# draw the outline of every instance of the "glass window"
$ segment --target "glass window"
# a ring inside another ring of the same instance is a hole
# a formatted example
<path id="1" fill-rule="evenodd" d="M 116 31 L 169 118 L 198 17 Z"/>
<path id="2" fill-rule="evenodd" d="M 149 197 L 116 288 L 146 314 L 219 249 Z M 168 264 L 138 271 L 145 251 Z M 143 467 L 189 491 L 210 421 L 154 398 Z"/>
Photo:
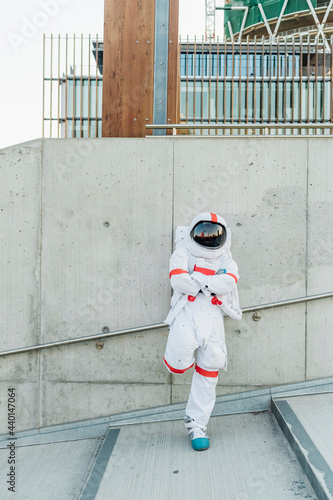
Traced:
<path id="1" fill-rule="evenodd" d="M 276 113 L 277 107 L 277 83 L 273 81 L 271 83 L 271 121 L 276 122 L 277 120 L 277 111 Z"/>
<path id="2" fill-rule="evenodd" d="M 295 121 L 299 121 L 300 117 L 300 82 L 294 82 L 293 92 L 294 104 L 294 119 Z"/>
<path id="3" fill-rule="evenodd" d="M 182 81 L 180 87 L 180 117 L 182 120 L 186 119 L 186 95 L 187 89 L 186 82 L 184 81 Z"/>
<path id="4" fill-rule="evenodd" d="M 186 54 L 182 53 L 181 54 L 180 60 L 181 70 L 181 76 L 186 76 Z"/>
<path id="5" fill-rule="evenodd" d="M 210 96 L 210 116 L 211 120 L 216 120 L 216 94 L 217 86 L 215 81 L 212 81 L 211 83 Z"/>
<path id="6" fill-rule="evenodd" d="M 308 111 L 308 82 L 304 82 L 303 80 L 302 85 L 302 121 L 305 122 L 307 121 Z"/>
<path id="7" fill-rule="evenodd" d="M 261 93 L 262 86 L 262 82 L 256 81 L 255 89 L 256 101 L 256 106 L 255 104 L 256 110 L 256 121 L 260 121 L 262 117 L 262 91 Z"/>
<path id="8" fill-rule="evenodd" d="M 263 90 L 261 98 L 262 100 L 262 117 L 264 121 L 268 121 L 269 119 L 269 105 L 270 91 L 270 87 L 269 82 L 265 81 L 266 82 L 262 82 L 262 86 Z"/>
<path id="9" fill-rule="evenodd" d="M 208 86 L 208 82 L 204 82 L 203 85 L 203 90 L 202 100 L 203 108 L 203 113 L 202 115 L 204 120 L 208 120 L 209 115 L 208 114 L 208 109 L 209 95 L 208 90 L 209 90 Z"/>
<path id="10" fill-rule="evenodd" d="M 230 81 L 227 81 L 226 84 L 226 101 L 225 118 L 227 122 L 230 122 L 231 118 L 231 92 L 232 86 Z"/>
<path id="11" fill-rule="evenodd" d="M 317 84 L 317 106 L 315 119 L 319 121 L 322 120 L 323 116 L 323 81 L 318 81 Z"/>
<path id="12" fill-rule="evenodd" d="M 201 81 L 197 82 L 196 81 L 195 96 L 195 119 L 201 121 L 201 108 L 202 90 Z"/>
<path id="13" fill-rule="evenodd" d="M 309 117 L 310 121 L 313 121 L 315 117 L 315 82 L 309 82 Z"/>
<path id="14" fill-rule="evenodd" d="M 218 87 L 218 116 L 220 121 L 223 121 L 224 119 L 224 82 L 220 82 L 219 80 Z"/>
<path id="15" fill-rule="evenodd" d="M 194 54 L 193 53 L 189 53 L 187 57 L 187 73 L 189 77 L 192 77 L 194 73 L 193 74 L 193 70 Z"/>
<path id="16" fill-rule="evenodd" d="M 240 116 L 242 121 L 245 121 L 246 119 L 246 82 L 241 82 L 241 103 Z"/>
<path id="17" fill-rule="evenodd" d="M 194 112 L 194 83 L 193 81 L 189 81 L 188 84 L 188 90 L 187 109 L 187 115 L 189 120 L 191 121 L 193 120 Z"/>
<path id="18" fill-rule="evenodd" d="M 254 115 L 254 82 L 248 82 L 248 104 L 247 102 L 248 108 L 247 110 L 248 114 L 248 119 L 251 121 L 253 121 Z"/>
<path id="19" fill-rule="evenodd" d="M 326 120 L 330 121 L 330 117 L 331 109 L 332 102 L 330 98 L 331 92 L 331 81 L 325 81 L 325 113 L 324 115 Z"/>
<path id="20" fill-rule="evenodd" d="M 293 91 L 292 87 L 292 83 L 291 81 L 287 81 L 285 86 L 286 98 L 285 107 L 286 119 L 287 121 L 291 121 L 292 119 L 292 91 Z"/>

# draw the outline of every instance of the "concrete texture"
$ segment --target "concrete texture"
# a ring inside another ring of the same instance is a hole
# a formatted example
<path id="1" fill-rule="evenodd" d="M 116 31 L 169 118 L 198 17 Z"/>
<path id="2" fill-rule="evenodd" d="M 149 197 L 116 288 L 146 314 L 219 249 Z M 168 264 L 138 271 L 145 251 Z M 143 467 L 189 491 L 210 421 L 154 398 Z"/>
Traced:
<path id="1" fill-rule="evenodd" d="M 7 490 L 6 480 L 2 477 L 1 492 L 1 500 L 8 500 L 15 498 L 22 500 L 74 500 L 80 499 L 80 492 L 94 462 L 101 443 L 101 439 L 91 439 L 72 442 L 54 443 L 16 448 L 15 454 L 16 462 L 16 484 L 15 493 Z M 3 474 L 9 470 L 8 459 L 9 453 L 8 449 L 1 449 L 0 454 L 0 468 Z"/>
<path id="2" fill-rule="evenodd" d="M 286 400 L 296 415 L 305 430 L 331 469 L 333 472 L 333 450 L 332 446 L 333 440 L 333 393 L 328 394 L 323 394 L 303 396 L 287 398 Z"/>
<path id="3" fill-rule="evenodd" d="M 220 212 L 227 220 L 233 232 L 233 255 L 240 269 L 239 293 L 243 307 L 331 290 L 332 274 L 330 217 L 332 213 L 331 138 L 240 137 L 191 139 L 179 138 L 39 140 L 0 151 L 0 222 L 0 268 L 3 278 L 0 294 L 1 350 L 102 332 L 106 326 L 110 330 L 160 323 L 168 313 L 170 296 L 168 264 L 172 248 L 173 231 L 178 224 L 187 224 L 196 213 L 205 210 Z M 161 363 L 167 336 L 166 329 L 139 335 L 106 340 L 102 350 L 97 350 L 94 342 L 1 359 L 2 381 L 0 400 L 6 403 L 6 384 L 14 385 L 20 395 L 29 382 L 30 414 L 21 400 L 22 411 L 17 421 L 18 430 L 183 401 L 187 398 L 191 376 L 172 377 Z M 218 394 L 226 394 L 243 390 L 333 375 L 331 322 L 332 308 L 329 300 L 261 311 L 261 320 L 255 323 L 249 313 L 239 322 L 225 319 L 229 359 L 228 372 L 220 375 Z M 0 432 L 6 433 L 6 418 L 0 421 Z"/>
<path id="4" fill-rule="evenodd" d="M 284 399 L 274 399 L 272 402 L 272 411 L 274 415 L 290 444 L 302 468 L 314 490 L 319 500 L 333 500 L 333 476 L 332 431 L 332 394 L 317 394 L 319 395 L 293 397 Z"/>
<path id="5" fill-rule="evenodd" d="M 174 498 L 187 500 L 204 498 L 234 500 L 290 500 L 297 497 L 312 499 L 316 498 L 311 488 L 282 433 L 270 413 L 262 413 L 257 415 L 251 414 L 214 417 L 210 421 L 209 432 L 211 439 L 211 447 L 207 451 L 199 453 L 192 450 L 187 433 L 182 422 L 169 422 L 134 425 L 122 427 L 112 453 L 97 495 L 95 500 L 132 498 L 135 491 L 135 498 L 148 500 Z"/>
<path id="6" fill-rule="evenodd" d="M 104 349 L 98 350 L 95 342 L 79 344 L 74 347 L 69 346 L 43 353 L 44 362 L 44 376 L 51 382 L 87 383 L 92 382 L 101 384 L 105 383 L 160 384 L 170 384 L 170 373 L 166 370 L 161 370 L 161 362 L 164 352 L 168 332 L 166 328 L 161 334 L 157 329 L 149 332 L 130 336 L 121 336 L 104 340 Z"/>
<path id="7" fill-rule="evenodd" d="M 332 169 L 333 153 L 327 142 L 321 140 L 312 142 L 308 152 L 309 156 L 308 165 L 309 174 L 308 179 L 308 263 L 307 267 L 308 293 L 313 294 L 332 289 L 333 277 L 332 251 L 333 247 L 333 234 L 332 230 L 333 220 L 333 173 Z M 332 303 L 328 300 L 324 300 L 319 307 L 308 303 L 307 312 L 307 377 L 312 378 L 319 376 L 325 376 L 329 373 L 333 373 L 333 342 L 332 331 L 330 326 L 333 322 L 333 312 Z"/>
<path id="8" fill-rule="evenodd" d="M 152 155 L 151 144 L 146 141 L 119 139 L 101 140 L 47 142 L 44 147 L 43 236 L 43 284 L 42 297 L 43 305 L 42 322 L 43 342 L 59 339 L 59 334 L 69 337 L 98 333 L 104 327 L 114 330 L 121 328 L 157 323 L 168 312 L 168 297 L 165 293 L 165 277 L 168 273 L 168 261 L 171 250 L 172 214 L 172 150 L 168 142 L 162 140 Z M 67 171 L 59 171 L 60 165 L 68 165 Z"/>
<path id="9" fill-rule="evenodd" d="M 41 426 L 54 425 L 58 423 L 74 421 L 91 418 L 95 416 L 99 417 L 117 413 L 167 404 L 170 400 L 170 388 L 168 384 L 150 384 L 136 383 L 127 384 L 122 382 L 118 383 L 73 383 L 61 381 L 57 383 L 49 382 L 49 381 L 41 383 L 43 388 L 42 399 L 43 404 L 41 410 Z"/>
<path id="10" fill-rule="evenodd" d="M 41 239 L 40 237 L 41 225 L 41 140 L 32 142 L 5 149 L 0 151 L 0 243 L 1 247 L 0 272 L 1 277 L 0 298 L 1 338 L 1 349 L 7 349 L 14 348 L 22 344 L 33 344 L 40 341 L 40 252 Z M 30 378 L 36 376 L 36 357 L 29 362 L 34 364 Z M 26 369 L 25 376 L 29 377 Z"/>

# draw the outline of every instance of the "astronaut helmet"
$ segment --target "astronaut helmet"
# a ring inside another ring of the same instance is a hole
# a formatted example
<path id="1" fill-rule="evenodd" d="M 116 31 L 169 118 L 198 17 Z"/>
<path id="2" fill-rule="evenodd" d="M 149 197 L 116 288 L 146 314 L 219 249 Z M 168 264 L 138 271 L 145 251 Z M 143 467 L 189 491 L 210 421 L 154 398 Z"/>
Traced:
<path id="1" fill-rule="evenodd" d="M 201 220 L 195 224 L 190 233 L 191 239 L 197 244 L 205 248 L 214 250 L 222 248 L 226 241 L 227 236 L 227 232 L 225 226 L 224 226 L 216 220 Z"/>

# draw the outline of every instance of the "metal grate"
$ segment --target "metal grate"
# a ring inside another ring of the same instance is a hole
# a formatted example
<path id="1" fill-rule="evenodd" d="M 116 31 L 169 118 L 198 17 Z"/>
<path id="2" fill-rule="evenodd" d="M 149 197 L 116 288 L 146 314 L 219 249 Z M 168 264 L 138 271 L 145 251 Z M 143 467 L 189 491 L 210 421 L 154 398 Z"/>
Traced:
<path id="1" fill-rule="evenodd" d="M 202 40 L 180 40 L 180 123 L 187 125 L 177 133 L 188 135 L 244 135 L 262 132 L 249 125 L 286 125 L 282 127 L 269 128 L 269 134 L 319 134 L 333 134 L 332 129 L 316 126 L 333 123 L 333 72 L 332 37 L 325 42 L 317 37 L 296 37 L 257 38 L 244 40 L 210 39 L 209 43 Z M 101 137 L 102 131 L 103 53 L 103 41 L 97 36 L 62 37 L 50 35 L 43 40 L 43 137 L 62 137 L 66 138 Z M 224 125 L 221 129 L 190 128 L 190 125 Z M 230 125 L 238 125 L 234 129 Z"/>
<path id="2" fill-rule="evenodd" d="M 97 34 L 93 39 L 91 36 L 67 37 L 56 36 L 52 35 L 43 37 L 43 114 L 42 137 L 63 137 L 67 138 L 82 137 L 101 137 L 102 112 L 103 44 Z"/>
<path id="3" fill-rule="evenodd" d="M 181 41 L 181 69 L 180 109 L 181 123 L 187 124 L 218 125 L 228 125 L 237 124 L 237 130 L 194 130 L 188 129 L 180 132 L 186 134 L 249 134 L 248 124 L 298 124 L 298 129 L 275 130 L 270 133 L 299 134 L 331 134 L 332 130 L 309 128 L 309 124 L 332 123 L 333 110 L 332 101 L 333 78 L 332 37 L 327 45 L 309 37 L 300 39 L 277 37 L 274 41 L 263 38 L 243 41 L 218 40 L 214 43 L 187 39 L 185 43 Z M 299 128 L 300 124 L 306 124 L 307 128 Z M 247 129 L 240 129 L 242 123 Z"/>

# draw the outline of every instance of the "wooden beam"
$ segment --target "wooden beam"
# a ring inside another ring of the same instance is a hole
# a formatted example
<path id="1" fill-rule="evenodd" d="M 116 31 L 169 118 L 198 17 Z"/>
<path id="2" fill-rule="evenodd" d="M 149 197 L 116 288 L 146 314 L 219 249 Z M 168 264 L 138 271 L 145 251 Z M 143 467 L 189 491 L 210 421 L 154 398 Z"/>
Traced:
<path id="1" fill-rule="evenodd" d="M 144 137 L 146 133 L 145 124 L 153 120 L 153 87 L 154 53 L 154 22 L 155 0 L 105 0 L 104 23 L 103 70 L 103 112 L 102 137 Z"/>
<path id="2" fill-rule="evenodd" d="M 169 21 L 169 52 L 168 75 L 168 98 L 167 115 L 168 123 L 179 123 L 180 115 L 180 104 L 179 100 L 180 90 L 180 69 L 179 52 L 179 0 L 170 0 Z M 173 134 L 170 129 L 167 134 Z"/>
<path id="3" fill-rule="evenodd" d="M 104 19 L 103 72 L 103 92 L 102 137 L 143 137 L 153 132 L 145 130 L 146 123 L 153 123 L 154 73 L 155 0 L 105 0 Z M 168 85 L 167 115 L 169 123 L 177 123 L 179 118 L 179 49 L 178 34 L 179 0 L 169 0 L 169 4 Z"/>

